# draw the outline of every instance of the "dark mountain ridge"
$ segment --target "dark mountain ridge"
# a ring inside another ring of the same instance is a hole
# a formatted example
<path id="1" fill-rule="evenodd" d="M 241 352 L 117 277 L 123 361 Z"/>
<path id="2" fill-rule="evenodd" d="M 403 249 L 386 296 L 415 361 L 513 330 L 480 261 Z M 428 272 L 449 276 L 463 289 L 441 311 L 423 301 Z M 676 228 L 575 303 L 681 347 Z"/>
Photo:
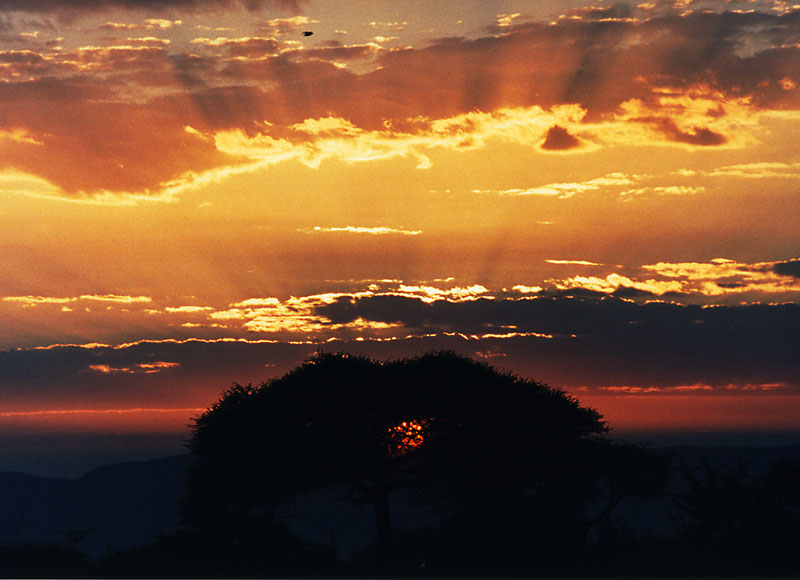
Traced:
<path id="1" fill-rule="evenodd" d="M 144 545 L 158 533 L 176 531 L 180 525 L 178 507 L 184 492 L 187 470 L 192 456 L 185 454 L 152 460 L 128 462 L 101 466 L 76 479 L 41 477 L 18 472 L 0 472 L 0 544 L 31 542 L 58 542 L 73 546 L 96 558 L 111 552 Z M 334 541 L 340 556 L 347 556 L 367 546 L 372 540 L 371 517 L 368 506 L 349 504 L 332 493 L 298 498 L 298 503 L 287 510 L 285 521 L 303 537 L 324 543 Z M 679 446 L 652 448 L 655 453 L 670 455 L 674 468 L 698 469 L 706 465 L 734 468 L 746 464 L 751 475 L 757 477 L 765 473 L 770 464 L 778 459 L 800 460 L 800 445 L 760 447 L 697 447 Z M 619 505 L 618 516 L 627 519 L 632 528 L 638 532 L 669 533 L 668 500 L 646 502 L 630 501 Z M 399 527 L 412 528 L 422 524 L 419 515 L 400 498 L 393 502 L 394 519 Z"/>
<path id="2" fill-rule="evenodd" d="M 31 541 L 71 543 L 93 556 L 99 556 L 106 552 L 145 544 L 155 533 L 175 530 L 179 525 L 178 506 L 185 484 L 185 472 L 191 460 L 189 454 L 158 459 L 101 466 L 76 479 L 39 477 L 18 472 L 0 472 L 0 543 L 7 543 Z"/>

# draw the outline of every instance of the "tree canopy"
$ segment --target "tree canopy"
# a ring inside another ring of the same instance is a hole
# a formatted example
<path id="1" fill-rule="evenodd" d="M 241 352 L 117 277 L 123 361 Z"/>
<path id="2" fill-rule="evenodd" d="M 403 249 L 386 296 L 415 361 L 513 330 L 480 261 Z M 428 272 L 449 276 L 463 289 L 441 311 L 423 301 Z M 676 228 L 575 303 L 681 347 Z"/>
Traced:
<path id="1" fill-rule="evenodd" d="M 576 544 L 591 520 L 585 509 L 602 494 L 602 482 L 618 478 L 626 484 L 615 488 L 631 491 L 634 480 L 618 460 L 626 453 L 606 438 L 607 427 L 597 411 L 581 406 L 574 397 L 541 383 L 496 370 L 490 366 L 450 352 L 439 352 L 412 358 L 384 362 L 347 354 L 317 354 L 286 375 L 255 386 L 234 385 L 194 423 L 190 447 L 195 458 L 183 511 L 185 522 L 199 526 L 218 526 L 242 518 L 270 520 L 278 507 L 304 491 L 341 488 L 370 503 L 375 511 L 378 553 L 388 554 L 393 539 L 388 495 L 402 489 L 441 518 L 440 531 L 452 527 L 460 545 L 495 539 L 501 551 L 514 537 L 539 542 L 546 552 L 548 543 Z"/>

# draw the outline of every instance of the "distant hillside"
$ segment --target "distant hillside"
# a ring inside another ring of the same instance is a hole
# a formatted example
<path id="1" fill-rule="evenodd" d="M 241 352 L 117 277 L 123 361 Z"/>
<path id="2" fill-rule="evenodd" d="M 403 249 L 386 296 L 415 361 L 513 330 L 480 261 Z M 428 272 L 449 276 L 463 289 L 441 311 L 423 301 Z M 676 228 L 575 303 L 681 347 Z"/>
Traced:
<path id="1" fill-rule="evenodd" d="M 654 451 L 671 455 L 676 466 L 683 465 L 688 468 L 697 468 L 702 465 L 704 458 L 712 465 L 723 465 L 735 467 L 741 462 L 745 463 L 752 475 L 758 476 L 763 474 L 772 462 L 781 459 L 800 460 L 800 445 L 776 446 L 733 446 L 703 447 L 684 445 L 659 448 Z"/>
<path id="2" fill-rule="evenodd" d="M 183 493 L 190 456 L 180 455 L 156 460 L 129 462 L 99 467 L 77 479 L 46 478 L 15 472 L 0 472 L 0 544 L 20 541 L 66 541 L 69 531 L 90 531 L 78 545 L 89 554 L 96 557 L 108 552 L 145 544 L 155 533 L 173 531 L 179 527 L 178 505 Z M 321 493 L 301 498 L 285 512 L 285 520 L 303 537 L 325 543 L 334 542 L 341 557 L 367 546 L 373 535 L 373 519 L 368 506 L 348 504 L 333 493 Z M 686 446 L 656 448 L 652 451 L 671 455 L 673 466 L 700 467 L 704 459 L 712 465 L 736 466 L 744 460 L 754 475 L 760 475 L 772 461 L 783 458 L 800 460 L 800 445 L 779 447 L 722 447 L 706 448 Z M 656 501 L 627 501 L 620 505 L 617 515 L 627 518 L 635 530 L 668 533 L 670 503 L 667 499 Z M 412 528 L 425 524 L 420 514 L 397 497 L 393 499 L 393 517 L 398 528 Z"/>
<path id="3" fill-rule="evenodd" d="M 722 467 L 735 469 L 741 464 L 745 465 L 749 474 L 756 477 L 764 475 L 770 465 L 776 460 L 783 459 L 800 461 L 800 445 L 782 446 L 735 446 L 705 447 L 683 445 L 665 447 L 651 448 L 653 452 L 668 456 L 675 476 L 679 470 L 702 471 L 706 464 L 711 468 Z M 670 516 L 675 513 L 675 505 L 669 494 L 685 492 L 685 485 L 678 476 L 672 478 L 668 495 L 658 499 L 641 500 L 630 498 L 623 501 L 617 508 L 615 513 L 616 517 L 626 519 L 635 532 L 669 535 L 673 532 Z"/>
<path id="4" fill-rule="evenodd" d="M 178 525 L 177 505 L 183 493 L 190 456 L 182 455 L 159 459 L 102 466 L 77 479 L 61 479 L 33 476 L 17 472 L 0 472 L 0 543 L 30 540 L 43 541 L 66 540 L 69 531 L 91 530 L 79 547 L 96 557 L 108 551 L 141 545 L 149 540 L 157 532 L 175 530 Z"/>

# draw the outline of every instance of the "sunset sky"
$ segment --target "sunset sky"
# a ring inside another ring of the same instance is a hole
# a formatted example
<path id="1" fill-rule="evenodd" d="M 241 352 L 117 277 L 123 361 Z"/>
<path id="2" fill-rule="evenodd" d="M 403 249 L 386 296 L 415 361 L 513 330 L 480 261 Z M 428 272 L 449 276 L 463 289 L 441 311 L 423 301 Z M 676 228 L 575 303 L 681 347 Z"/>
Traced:
<path id="1" fill-rule="evenodd" d="M 448 348 L 566 390 L 600 411 L 617 430 L 800 430 L 800 5 L 788 1 L 737 0 L 396 2 L 224 0 L 0 0 L 0 423 L 0 459 L 53 450 L 69 437 L 167 434 L 179 443 L 187 423 L 232 383 L 260 382 L 287 371 L 320 349 L 389 358 Z"/>

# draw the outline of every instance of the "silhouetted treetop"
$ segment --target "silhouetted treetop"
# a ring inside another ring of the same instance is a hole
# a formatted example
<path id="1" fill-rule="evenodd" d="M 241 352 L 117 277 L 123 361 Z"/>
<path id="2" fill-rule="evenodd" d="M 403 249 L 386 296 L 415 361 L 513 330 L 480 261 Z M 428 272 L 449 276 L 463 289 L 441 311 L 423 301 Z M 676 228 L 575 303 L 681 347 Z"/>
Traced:
<path id="1" fill-rule="evenodd" d="M 370 503 L 375 510 L 379 549 L 387 552 L 392 538 L 388 496 L 393 490 L 411 490 L 419 500 L 446 518 L 488 501 L 507 511 L 516 502 L 532 502 L 544 509 L 576 515 L 598 492 L 600 448 L 608 449 L 607 429 L 598 411 L 581 406 L 572 396 L 541 383 L 496 370 L 489 365 L 449 352 L 437 352 L 413 358 L 383 362 L 348 354 L 319 353 L 289 373 L 255 387 L 234 385 L 206 412 L 195 420 L 190 446 L 195 459 L 183 515 L 187 522 L 201 525 L 245 514 L 268 514 L 300 492 L 322 489 L 348 489 L 352 495 Z"/>

